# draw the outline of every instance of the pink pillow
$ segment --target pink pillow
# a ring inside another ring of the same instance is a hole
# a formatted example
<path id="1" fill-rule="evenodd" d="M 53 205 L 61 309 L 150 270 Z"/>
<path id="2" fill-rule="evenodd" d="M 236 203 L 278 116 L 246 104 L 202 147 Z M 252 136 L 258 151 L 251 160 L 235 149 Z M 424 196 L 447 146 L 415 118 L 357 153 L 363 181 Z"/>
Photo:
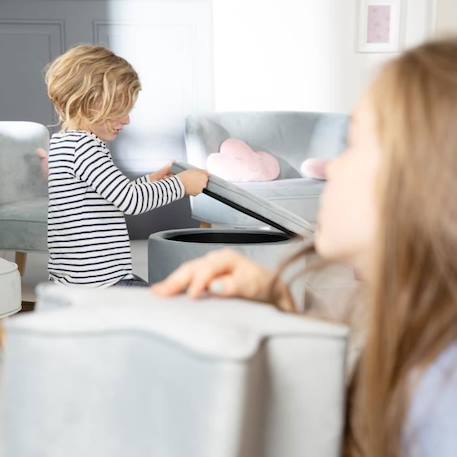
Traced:
<path id="1" fill-rule="evenodd" d="M 260 151 L 255 151 L 247 144 L 239 139 L 229 138 L 221 144 L 219 153 L 213 153 L 208 156 L 207 163 L 207 168 L 210 173 L 220 177 L 228 181 L 238 182 L 259 181 L 269 181 L 274 180 L 280 175 L 280 166 L 278 160 L 269 153 Z"/>
<path id="2" fill-rule="evenodd" d="M 311 158 L 305 160 L 302 164 L 300 170 L 303 176 L 309 178 L 321 180 L 326 180 L 326 172 L 327 164 L 331 161 L 327 159 L 321 159 Z"/>

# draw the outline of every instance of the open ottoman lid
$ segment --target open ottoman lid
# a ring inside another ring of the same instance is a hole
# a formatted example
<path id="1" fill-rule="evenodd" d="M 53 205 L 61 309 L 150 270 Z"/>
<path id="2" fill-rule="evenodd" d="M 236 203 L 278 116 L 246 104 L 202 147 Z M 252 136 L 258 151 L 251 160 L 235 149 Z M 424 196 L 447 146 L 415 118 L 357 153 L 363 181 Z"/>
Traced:
<path id="1" fill-rule="evenodd" d="M 312 235 L 314 231 L 312 224 L 289 211 L 264 199 L 260 198 L 232 183 L 226 181 L 214 175 L 210 175 L 207 186 L 203 191 L 207 195 L 232 207 L 289 235 Z M 172 173 L 176 174 L 186 170 L 197 168 L 189 164 L 181 162 L 175 162 L 172 166 Z"/>

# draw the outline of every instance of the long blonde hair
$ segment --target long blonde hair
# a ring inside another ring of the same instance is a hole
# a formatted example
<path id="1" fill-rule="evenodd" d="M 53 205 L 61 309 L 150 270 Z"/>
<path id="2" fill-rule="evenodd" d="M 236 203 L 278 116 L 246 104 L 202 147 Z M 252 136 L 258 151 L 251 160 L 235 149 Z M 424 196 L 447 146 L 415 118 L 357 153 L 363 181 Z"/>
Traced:
<path id="1" fill-rule="evenodd" d="M 413 373 L 420 373 L 451 343 L 457 340 L 457 178 L 457 38 L 424 44 L 405 53 L 385 67 L 373 85 L 371 92 L 383 154 L 383 168 L 379 181 L 381 223 L 376 258 L 374 286 L 372 290 L 371 311 L 367 343 L 354 381 L 353 396 L 349 411 L 349 435 L 347 443 L 347 454 L 353 456 L 380 457 L 399 457 L 402 453 L 402 435 L 413 388 Z"/>
<path id="2" fill-rule="evenodd" d="M 56 110 L 63 129 L 67 128 L 70 122 L 77 125 L 84 123 L 94 124 L 127 114 L 134 105 L 141 87 L 138 75 L 131 65 L 124 59 L 105 47 L 90 45 L 79 45 L 72 48 L 53 61 L 46 71 L 45 78 L 48 90 L 48 95 Z"/>
<path id="3" fill-rule="evenodd" d="M 377 252 L 373 253 L 375 266 L 374 282 L 368 293 L 369 318 L 366 345 L 349 389 L 344 454 L 349 457 L 401 457 L 405 426 L 414 386 L 421 374 L 447 346 L 457 341 L 457 68 L 457 38 L 426 43 L 403 54 L 385 66 L 372 86 L 370 94 L 377 122 L 377 130 L 383 153 L 380 177 L 377 184 L 380 206 L 380 226 L 378 235 Z M 315 252 L 313 246 L 308 244 L 281 268 L 279 274 L 292 262 Z"/>

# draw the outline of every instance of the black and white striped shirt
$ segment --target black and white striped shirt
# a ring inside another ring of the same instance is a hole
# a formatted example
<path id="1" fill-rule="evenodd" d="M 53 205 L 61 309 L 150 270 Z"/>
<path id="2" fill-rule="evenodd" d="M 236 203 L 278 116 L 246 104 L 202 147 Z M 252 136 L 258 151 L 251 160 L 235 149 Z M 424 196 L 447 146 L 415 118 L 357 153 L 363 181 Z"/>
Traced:
<path id="1" fill-rule="evenodd" d="M 105 143 L 92 133 L 77 131 L 63 131 L 51 136 L 49 155 L 49 176 L 48 237 L 49 260 L 48 264 L 49 278 L 55 282 L 93 287 L 106 287 L 114 284 L 123 279 L 132 278 L 132 264 L 129 238 L 124 214 L 140 214 L 170 203 L 185 196 L 185 190 L 181 181 L 175 176 L 151 183 L 146 175 L 131 182 L 114 164 L 110 152 Z"/>

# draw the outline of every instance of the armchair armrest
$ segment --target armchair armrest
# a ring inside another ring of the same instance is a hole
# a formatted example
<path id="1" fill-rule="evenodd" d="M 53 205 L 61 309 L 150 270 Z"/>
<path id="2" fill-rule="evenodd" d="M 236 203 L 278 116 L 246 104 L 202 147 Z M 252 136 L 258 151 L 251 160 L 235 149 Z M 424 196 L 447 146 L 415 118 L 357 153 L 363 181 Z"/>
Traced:
<path id="1" fill-rule="evenodd" d="M 229 132 L 219 124 L 209 119 L 198 116 L 190 116 L 186 119 L 185 132 L 185 138 L 187 161 L 191 164 L 197 167 L 206 169 L 206 162 L 208 155 L 219 150 L 220 144 L 230 136 Z"/>
<path id="2" fill-rule="evenodd" d="M 0 185 L 0 204 L 15 202 L 40 197 L 45 197 L 47 193 L 47 184 L 43 178 L 40 168 L 40 161 L 36 154 L 36 148 L 49 149 L 49 133 L 47 128 L 40 124 L 32 122 L 0 122 L 0 168 L 1 172 Z"/>
<path id="3" fill-rule="evenodd" d="M 345 384 L 344 375 L 347 331 L 345 327 L 284 314 L 269 306 L 236 300 L 190 300 L 184 296 L 171 299 L 159 299 L 145 289 L 117 288 L 93 290 L 49 285 L 39 289 L 39 301 L 48 302 L 53 308 L 18 317 L 8 322 L 8 343 L 5 356 L 5 382 L 1 407 L 6 407 L 5 435 L 6 455 L 26 457 L 40 455 L 51 457 L 96 457 L 147 456 L 225 457 L 248 456 L 302 456 L 337 457 L 340 451 Z"/>

